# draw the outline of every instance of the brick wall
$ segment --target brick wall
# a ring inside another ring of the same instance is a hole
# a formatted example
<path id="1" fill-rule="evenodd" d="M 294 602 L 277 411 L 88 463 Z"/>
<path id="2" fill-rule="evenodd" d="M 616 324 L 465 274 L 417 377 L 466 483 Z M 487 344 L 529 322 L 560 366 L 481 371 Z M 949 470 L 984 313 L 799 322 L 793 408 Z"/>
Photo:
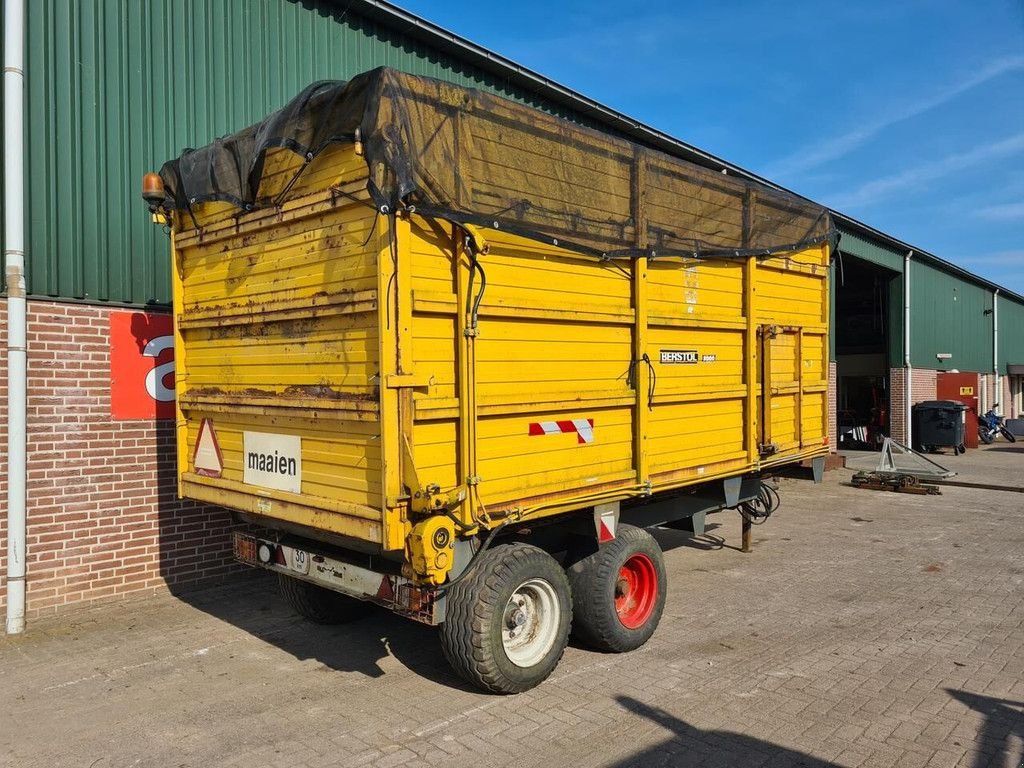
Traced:
<path id="1" fill-rule="evenodd" d="M 985 388 L 986 398 L 983 403 L 985 409 L 993 408 L 995 404 L 999 404 L 998 413 L 1006 417 L 1015 417 L 1013 405 L 1013 400 L 1010 386 L 1011 382 L 1011 376 L 1001 374 L 998 378 L 998 388 L 995 374 L 985 374 L 981 377 L 981 386 Z"/>
<path id="2" fill-rule="evenodd" d="M 830 362 L 828 373 L 828 433 L 830 449 L 834 454 L 838 449 L 837 406 L 837 362 Z"/>
<path id="3" fill-rule="evenodd" d="M 29 302 L 27 609 L 30 617 L 68 604 L 118 596 L 142 590 L 159 590 L 219 579 L 236 567 L 230 562 L 230 518 L 226 511 L 176 499 L 173 421 L 113 421 L 110 416 L 110 310 L 101 307 L 36 301 Z M 4 447 L 0 460 L 0 534 L 3 538 L 0 573 L 6 570 L 6 300 L 0 310 L 0 381 L 0 440 Z M 0 607 L 6 590 L 0 585 Z"/>
<path id="4" fill-rule="evenodd" d="M 994 407 L 997 403 L 999 404 L 998 413 L 1007 418 L 1017 418 L 1018 416 L 1015 411 L 1011 388 L 1011 377 L 1007 375 L 1000 375 L 997 388 L 996 378 L 994 374 L 981 375 L 982 385 L 986 388 L 987 398 L 985 402 L 985 409 Z"/>
<path id="5" fill-rule="evenodd" d="M 892 438 L 901 443 L 906 444 L 904 405 L 905 381 L 905 370 L 901 368 L 892 368 L 890 372 L 890 434 Z M 911 404 L 936 399 L 937 377 L 937 371 L 925 369 L 913 369 L 911 377 Z"/>

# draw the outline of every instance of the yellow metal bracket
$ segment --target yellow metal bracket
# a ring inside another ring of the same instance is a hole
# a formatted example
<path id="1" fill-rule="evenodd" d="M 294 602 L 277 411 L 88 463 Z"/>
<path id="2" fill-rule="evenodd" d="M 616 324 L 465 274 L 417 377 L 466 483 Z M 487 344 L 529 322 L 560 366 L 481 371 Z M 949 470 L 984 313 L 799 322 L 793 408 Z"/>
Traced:
<path id="1" fill-rule="evenodd" d="M 408 489 L 409 494 L 408 498 L 411 511 L 416 515 L 430 514 L 442 511 L 454 511 L 466 500 L 468 493 L 466 486 L 460 486 L 448 492 L 443 492 L 440 486 L 435 483 L 423 482 L 416 469 L 412 453 L 412 449 L 407 436 L 403 434 L 401 441 L 402 454 L 401 461 L 403 485 Z"/>
<path id="2" fill-rule="evenodd" d="M 410 505 L 414 514 L 419 515 L 426 515 L 439 512 L 452 512 L 462 505 L 468 497 L 468 489 L 464 486 L 460 486 L 450 491 L 444 493 L 438 484 L 428 484 L 413 491 L 410 501 Z"/>
<path id="3" fill-rule="evenodd" d="M 476 227 L 469 224 L 460 224 L 459 226 L 465 231 L 470 238 L 474 249 L 477 254 L 487 254 L 490 249 L 489 244 Z"/>
<path id="4" fill-rule="evenodd" d="M 423 486 L 416 469 L 410 443 L 407 434 L 401 435 L 401 446 L 402 454 L 401 458 L 402 476 L 402 482 L 409 489 L 410 495 L 420 490 Z"/>

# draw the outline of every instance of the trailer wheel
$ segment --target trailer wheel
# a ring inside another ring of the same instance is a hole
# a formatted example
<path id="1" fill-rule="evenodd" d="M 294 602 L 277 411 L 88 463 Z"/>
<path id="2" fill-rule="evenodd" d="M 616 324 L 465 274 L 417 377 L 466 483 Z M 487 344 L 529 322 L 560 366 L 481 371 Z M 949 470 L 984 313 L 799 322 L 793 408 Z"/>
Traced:
<path id="1" fill-rule="evenodd" d="M 663 553 L 652 535 L 642 528 L 621 524 L 615 539 L 601 546 L 599 550 L 575 562 L 568 570 L 574 605 L 574 636 L 597 650 L 616 652 L 630 651 L 643 645 L 654 633 L 662 616 L 667 592 Z"/>
<path id="2" fill-rule="evenodd" d="M 542 550 L 530 545 L 515 543 L 496 546 L 483 553 L 473 571 L 447 589 L 446 621 L 439 627 L 444 655 L 457 673 L 471 683 L 494 693 L 513 694 L 533 688 L 549 676 L 561 658 L 568 640 L 572 613 L 571 594 L 566 574 L 554 559 Z"/>
<path id="3" fill-rule="evenodd" d="M 369 604 L 302 580 L 279 573 L 278 580 L 280 590 L 290 607 L 307 620 L 319 624 L 328 625 L 345 623 L 365 616 L 370 609 Z"/>

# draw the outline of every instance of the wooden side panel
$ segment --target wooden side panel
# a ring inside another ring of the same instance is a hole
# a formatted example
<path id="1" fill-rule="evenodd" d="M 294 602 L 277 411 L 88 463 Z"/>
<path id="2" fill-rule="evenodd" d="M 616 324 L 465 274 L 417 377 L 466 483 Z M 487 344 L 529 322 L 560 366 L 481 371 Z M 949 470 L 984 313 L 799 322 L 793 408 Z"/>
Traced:
<path id="1" fill-rule="evenodd" d="M 178 340 L 179 472 L 184 495 L 381 544 L 385 535 L 382 439 L 379 414 L 381 355 L 378 270 L 380 250 L 387 247 L 387 221 L 379 222 L 372 208 L 360 201 L 322 191 L 332 183 L 358 184 L 366 169 L 350 150 L 327 152 L 307 167 L 289 191 L 289 199 L 279 210 L 227 215 L 220 204 L 196 207 L 202 230 L 185 230 L 176 236 L 176 331 Z M 289 184 L 301 164 L 293 153 L 280 151 L 269 154 L 263 189 L 271 197 Z M 297 458 L 298 489 L 256 473 L 253 457 L 258 453 Z M 196 444 L 204 419 L 211 423 L 221 455 L 222 469 L 214 472 L 195 463 Z"/>
<path id="2" fill-rule="evenodd" d="M 475 331 L 462 335 L 481 285 L 478 273 L 461 278 L 468 301 L 459 301 L 460 270 L 470 271 L 464 256 L 455 255 L 460 232 L 413 220 L 410 254 L 413 289 L 413 359 L 417 376 L 431 383 L 416 392 L 412 452 L 421 481 L 448 487 L 475 485 L 487 510 L 540 507 L 538 514 L 552 513 L 617 488 L 626 496 L 647 484 L 654 490 L 677 487 L 822 452 L 825 448 L 827 251 L 822 248 L 757 264 L 749 307 L 746 260 L 648 260 L 641 274 L 629 261 L 605 263 L 494 230 L 482 232 L 490 250 L 477 256 L 487 278 Z M 747 354 L 759 356 L 758 327 L 785 323 L 774 341 L 769 380 L 771 431 L 785 446 L 761 461 L 759 444 L 750 445 L 759 417 L 761 377 L 748 378 Z M 459 399 L 473 396 L 473 436 L 461 420 L 468 417 Z M 643 296 L 648 312 L 637 317 L 636 296 Z M 643 354 L 635 359 L 635 341 L 642 328 Z M 462 358 L 472 360 L 471 369 L 459 369 Z M 458 449 L 471 439 L 472 450 Z"/>
<path id="3" fill-rule="evenodd" d="M 827 443 L 827 350 L 828 338 L 827 251 L 825 247 L 765 260 L 757 268 L 755 321 L 762 330 L 760 352 L 767 355 L 768 381 L 762 380 L 759 396 L 759 415 L 763 422 L 760 433 L 765 444 L 776 452 L 766 460 L 776 462 L 793 453 Z"/>
<path id="4" fill-rule="evenodd" d="M 473 375 L 478 412 L 476 424 L 476 474 L 484 478 L 479 491 L 486 504 L 503 504 L 530 495 L 550 494 L 621 481 L 630 474 L 632 429 L 630 280 L 620 271 L 531 241 L 488 233 L 489 253 L 480 257 L 486 276 L 486 287 L 480 308 L 479 335 L 473 338 L 475 364 Z M 413 357 L 416 371 L 433 379 L 428 391 L 415 394 L 416 422 L 412 440 L 417 469 L 424 482 L 444 484 L 453 477 L 464 483 L 470 469 L 459 467 L 457 444 L 461 437 L 458 414 L 460 346 L 466 342 L 457 336 L 457 282 L 453 261 L 453 237 L 422 222 L 414 222 L 411 252 L 414 305 Z M 532 435 L 531 424 L 575 420 L 583 426 L 583 434 L 577 431 Z M 473 297 L 480 288 L 480 278 L 474 275 Z"/>

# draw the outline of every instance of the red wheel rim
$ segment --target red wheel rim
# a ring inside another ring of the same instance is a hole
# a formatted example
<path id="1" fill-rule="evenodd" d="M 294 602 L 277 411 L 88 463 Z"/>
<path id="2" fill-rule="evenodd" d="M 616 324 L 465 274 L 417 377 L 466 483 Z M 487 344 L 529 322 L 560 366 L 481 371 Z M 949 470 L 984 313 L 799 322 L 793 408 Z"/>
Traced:
<path id="1" fill-rule="evenodd" d="M 653 562 L 646 554 L 638 553 L 629 557 L 620 568 L 614 594 L 615 608 L 620 621 L 627 629 L 639 629 L 650 617 L 653 612 L 658 592 L 658 575 Z"/>

